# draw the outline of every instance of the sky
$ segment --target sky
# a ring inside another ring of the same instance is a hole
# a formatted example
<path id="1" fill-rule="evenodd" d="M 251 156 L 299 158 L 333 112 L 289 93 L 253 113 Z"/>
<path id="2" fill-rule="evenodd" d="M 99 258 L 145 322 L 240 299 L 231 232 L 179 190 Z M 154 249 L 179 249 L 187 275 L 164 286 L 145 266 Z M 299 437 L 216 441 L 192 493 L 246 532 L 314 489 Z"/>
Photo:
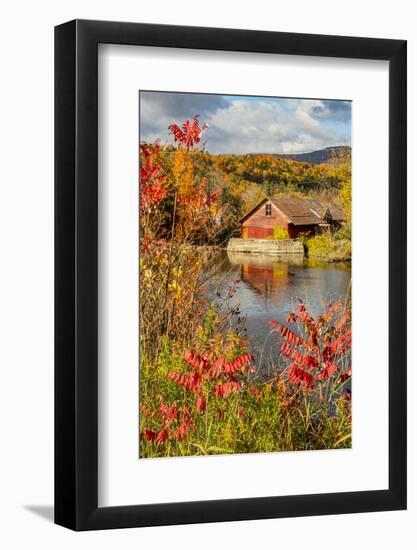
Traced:
<path id="1" fill-rule="evenodd" d="M 173 143 L 168 133 L 168 126 L 173 123 L 181 124 L 199 114 L 200 124 L 206 123 L 210 126 L 204 133 L 205 149 L 213 154 L 272 153 L 299 153 L 308 152 L 331 146 L 351 145 L 351 102 L 338 100 L 304 99 L 223 95 L 140 91 L 140 140 L 148 142 L 160 138 L 163 142 Z"/>

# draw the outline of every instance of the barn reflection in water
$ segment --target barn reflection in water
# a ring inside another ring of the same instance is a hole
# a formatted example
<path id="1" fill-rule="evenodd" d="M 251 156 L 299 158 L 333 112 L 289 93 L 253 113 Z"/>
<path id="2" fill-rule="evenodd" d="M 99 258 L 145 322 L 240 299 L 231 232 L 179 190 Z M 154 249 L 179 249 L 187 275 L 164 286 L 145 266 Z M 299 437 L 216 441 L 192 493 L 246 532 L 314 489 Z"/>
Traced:
<path id="1" fill-rule="evenodd" d="M 292 266 L 303 265 L 303 258 L 291 257 L 291 258 L 268 256 L 264 255 L 240 253 L 228 251 L 228 257 L 231 265 L 241 265 L 241 279 L 257 293 L 268 300 L 281 292 L 287 292 L 290 278 L 295 276 Z"/>

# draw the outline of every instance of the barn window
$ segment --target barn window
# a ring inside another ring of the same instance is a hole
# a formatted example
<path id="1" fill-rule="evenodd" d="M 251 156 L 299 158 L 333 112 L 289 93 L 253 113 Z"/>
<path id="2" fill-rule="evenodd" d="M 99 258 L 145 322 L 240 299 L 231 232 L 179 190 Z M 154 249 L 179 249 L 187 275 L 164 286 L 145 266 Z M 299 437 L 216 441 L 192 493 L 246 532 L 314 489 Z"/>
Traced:
<path id="1" fill-rule="evenodd" d="M 270 205 L 269 203 L 265 205 L 265 216 L 271 216 L 271 203 Z"/>

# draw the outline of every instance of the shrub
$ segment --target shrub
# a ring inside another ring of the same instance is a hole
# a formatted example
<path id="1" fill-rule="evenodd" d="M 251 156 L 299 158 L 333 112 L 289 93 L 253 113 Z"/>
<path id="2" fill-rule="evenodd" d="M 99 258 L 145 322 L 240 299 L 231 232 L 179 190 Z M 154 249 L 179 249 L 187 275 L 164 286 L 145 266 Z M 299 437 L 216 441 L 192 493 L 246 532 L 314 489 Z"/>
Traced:
<path id="1" fill-rule="evenodd" d="M 195 329 L 204 310 L 204 296 L 199 283 L 202 267 L 207 261 L 208 251 L 197 254 L 192 250 L 191 245 L 200 243 L 209 244 L 217 231 L 215 219 L 220 188 L 210 192 L 208 178 L 197 175 L 192 159 L 199 149 L 202 134 L 206 126 L 200 126 L 197 115 L 192 122 L 188 120 L 180 127 L 174 124 L 169 127 L 176 145 L 173 149 L 172 167 L 168 168 L 164 162 L 163 149 L 159 140 L 151 144 L 140 143 L 140 313 L 141 317 L 140 330 L 141 356 L 152 362 L 157 359 L 163 338 L 167 337 L 176 342 L 186 342 Z"/>
<path id="2" fill-rule="evenodd" d="M 313 236 L 306 241 L 309 256 L 315 257 L 320 256 L 329 256 L 334 248 L 334 243 L 331 237 L 327 234 Z"/>
<path id="3" fill-rule="evenodd" d="M 342 225 L 339 230 L 335 233 L 334 238 L 337 240 L 342 240 L 346 239 L 347 240 L 351 240 L 351 223 L 345 222 L 347 223 L 342 224 Z"/>
<path id="4" fill-rule="evenodd" d="M 286 229 L 279 226 L 275 226 L 274 228 L 273 237 L 274 240 L 285 240 L 289 239 L 289 235 L 287 230 Z"/>
<path id="5" fill-rule="evenodd" d="M 340 235 L 336 234 L 332 237 L 329 233 L 324 233 L 326 234 L 317 235 L 313 237 L 303 239 L 303 243 L 307 251 L 308 258 L 319 259 L 330 261 L 343 261 L 351 259 L 351 241 L 342 234 Z M 342 231 L 346 231 L 344 227 Z"/>

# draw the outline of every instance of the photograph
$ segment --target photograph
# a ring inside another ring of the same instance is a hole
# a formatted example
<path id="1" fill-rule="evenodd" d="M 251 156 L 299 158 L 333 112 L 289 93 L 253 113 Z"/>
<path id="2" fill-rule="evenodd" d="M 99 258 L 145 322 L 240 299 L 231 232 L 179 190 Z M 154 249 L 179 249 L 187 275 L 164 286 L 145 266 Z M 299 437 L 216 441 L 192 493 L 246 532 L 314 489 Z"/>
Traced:
<path id="1" fill-rule="evenodd" d="M 352 446 L 352 424 L 351 217 L 352 101 L 345 99 L 323 99 L 213 94 L 139 90 L 139 371 L 139 458 L 348 449 Z"/>
<path id="2" fill-rule="evenodd" d="M 329 0 L 246 4 L 213 0 L 208 5 L 186 2 L 21 1 L 5 3 L 2 33 L 1 129 L 4 133 L 2 165 L 2 346 L 1 518 L 0 549 L 57 550 L 170 550 L 257 549 L 273 541 L 292 550 L 356 550 L 370 540 L 378 550 L 416 549 L 417 497 L 417 464 L 417 370 L 413 364 L 417 316 L 417 215 L 417 161 L 417 101 L 406 101 L 417 96 L 417 37 L 413 5 L 404 0 L 388 5 L 363 2 L 340 6 Z"/>

